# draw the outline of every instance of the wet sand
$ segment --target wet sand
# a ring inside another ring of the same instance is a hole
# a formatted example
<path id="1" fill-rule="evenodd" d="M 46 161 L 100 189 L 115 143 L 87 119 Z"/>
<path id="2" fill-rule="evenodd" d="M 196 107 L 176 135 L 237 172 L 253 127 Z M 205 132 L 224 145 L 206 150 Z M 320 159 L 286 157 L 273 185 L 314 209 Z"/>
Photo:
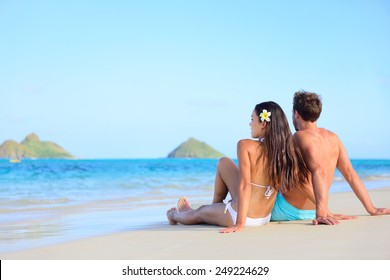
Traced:
<path id="1" fill-rule="evenodd" d="M 331 212 L 359 216 L 356 220 L 343 221 L 337 226 L 315 226 L 308 221 L 272 222 L 265 226 L 254 228 L 249 228 L 242 232 L 231 234 L 219 234 L 220 227 L 204 225 L 188 226 L 178 225 L 172 226 L 166 221 L 152 228 L 124 232 L 102 236 L 89 238 L 10 253 L 0 254 L 0 259 L 7 260 L 125 260 L 262 260 L 390 260 L 390 215 L 384 216 L 370 216 L 365 210 L 353 192 L 331 193 L 329 198 Z M 390 187 L 368 191 L 375 207 L 390 207 Z"/>

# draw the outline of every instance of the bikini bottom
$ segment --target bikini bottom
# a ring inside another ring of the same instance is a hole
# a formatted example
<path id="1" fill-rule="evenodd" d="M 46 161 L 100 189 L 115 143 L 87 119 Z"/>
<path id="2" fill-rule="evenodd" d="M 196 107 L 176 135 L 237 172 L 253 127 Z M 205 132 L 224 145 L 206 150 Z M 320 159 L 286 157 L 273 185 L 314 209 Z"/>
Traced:
<path id="1" fill-rule="evenodd" d="M 253 218 L 247 217 L 246 220 L 245 226 L 248 227 L 254 227 L 264 225 L 270 222 L 271 216 L 271 214 L 269 214 L 269 215 L 263 218 Z M 234 223 L 236 223 L 237 216 L 237 212 L 235 211 L 231 205 L 231 204 L 230 200 L 226 205 L 224 213 L 225 212 L 226 214 L 227 210 L 228 210 Z"/>

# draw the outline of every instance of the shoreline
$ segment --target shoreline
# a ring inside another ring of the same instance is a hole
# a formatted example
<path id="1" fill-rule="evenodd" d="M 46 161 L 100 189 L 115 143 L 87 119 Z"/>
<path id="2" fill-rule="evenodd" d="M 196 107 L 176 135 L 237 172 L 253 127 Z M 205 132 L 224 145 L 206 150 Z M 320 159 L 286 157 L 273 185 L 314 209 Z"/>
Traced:
<path id="1" fill-rule="evenodd" d="M 342 221 L 340 225 L 332 226 L 313 226 L 310 221 L 272 222 L 268 225 L 254 228 L 249 228 L 242 232 L 231 234 L 219 234 L 220 227 L 206 225 L 186 226 L 180 225 L 172 226 L 165 221 L 146 228 L 92 237 L 8 253 L 0 253 L 0 260 L 42 260 L 46 259 L 61 260 L 118 260 L 122 259 L 147 260 L 166 260 L 179 259 L 183 260 L 200 259 L 216 260 L 225 259 L 270 259 L 279 260 L 294 259 L 298 260 L 315 259 L 333 260 L 337 259 L 354 260 L 390 260 L 390 241 L 388 237 L 390 233 L 390 215 L 382 216 L 370 216 L 352 192 L 329 193 L 329 206 L 332 212 L 358 216 L 358 220 Z M 368 190 L 373 204 L 377 207 L 390 207 L 390 187 Z"/>

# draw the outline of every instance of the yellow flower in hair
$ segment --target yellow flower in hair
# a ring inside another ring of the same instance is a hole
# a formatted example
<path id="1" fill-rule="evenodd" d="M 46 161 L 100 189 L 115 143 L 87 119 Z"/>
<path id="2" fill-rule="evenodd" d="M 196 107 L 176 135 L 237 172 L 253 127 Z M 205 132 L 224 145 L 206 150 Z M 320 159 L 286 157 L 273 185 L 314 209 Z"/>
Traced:
<path id="1" fill-rule="evenodd" d="M 261 122 L 268 121 L 266 122 L 270 122 L 270 120 L 271 112 L 266 112 L 268 111 L 264 109 L 260 115 L 259 116 L 261 120 Z"/>

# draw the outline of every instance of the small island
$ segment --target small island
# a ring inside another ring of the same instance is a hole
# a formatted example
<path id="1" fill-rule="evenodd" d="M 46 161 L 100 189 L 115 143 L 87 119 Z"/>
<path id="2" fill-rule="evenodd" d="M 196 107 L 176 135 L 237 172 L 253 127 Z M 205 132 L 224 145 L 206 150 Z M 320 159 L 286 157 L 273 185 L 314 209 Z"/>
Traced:
<path id="1" fill-rule="evenodd" d="M 219 158 L 224 156 L 223 154 L 217 151 L 213 148 L 207 144 L 199 141 L 194 138 L 191 137 L 185 142 L 178 146 L 178 147 L 168 154 L 168 158 Z"/>
<path id="2" fill-rule="evenodd" d="M 74 159 L 74 156 L 55 143 L 47 141 L 40 141 L 39 137 L 35 133 L 31 133 L 20 143 L 13 140 L 8 140 L 3 142 L 0 146 L 0 158 L 5 158 L 13 160 L 30 159 L 36 159 L 43 158 L 47 159 L 51 158 L 52 159 L 56 158 L 61 159 Z"/>

